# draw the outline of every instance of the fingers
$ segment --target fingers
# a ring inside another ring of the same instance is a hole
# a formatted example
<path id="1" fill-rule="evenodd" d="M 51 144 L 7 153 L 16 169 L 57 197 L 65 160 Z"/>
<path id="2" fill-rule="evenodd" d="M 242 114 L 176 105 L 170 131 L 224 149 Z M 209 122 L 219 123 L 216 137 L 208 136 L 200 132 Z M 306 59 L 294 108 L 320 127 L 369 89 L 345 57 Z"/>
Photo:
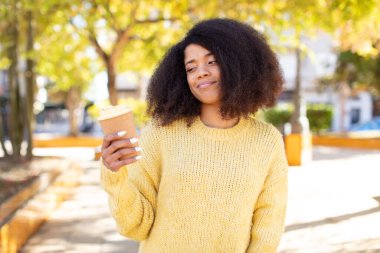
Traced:
<path id="1" fill-rule="evenodd" d="M 141 158 L 140 153 L 141 149 L 140 147 L 136 147 L 138 140 L 137 138 L 125 138 L 126 132 L 124 131 L 119 132 L 105 135 L 103 139 L 102 148 L 101 146 L 102 158 L 103 164 L 109 169 L 113 171 L 118 171 L 121 167 L 134 162 Z"/>
<path id="2" fill-rule="evenodd" d="M 121 131 L 114 133 L 105 135 L 103 139 L 103 141 L 101 149 L 102 152 L 106 149 L 115 141 L 119 140 L 128 139 L 124 136 L 126 135 L 126 131 Z M 129 139 L 130 144 L 134 144 L 138 142 L 137 138 L 133 138 Z"/>
<path id="3" fill-rule="evenodd" d="M 140 154 L 141 148 L 139 147 L 135 147 L 131 148 L 125 148 L 119 149 L 112 153 L 111 152 L 108 156 L 107 154 L 103 156 L 103 160 L 105 160 L 109 164 L 115 161 L 122 160 L 130 157 L 137 156 Z"/>
<path id="4" fill-rule="evenodd" d="M 142 158 L 141 156 L 133 156 L 135 157 L 131 157 L 121 160 L 116 160 L 110 163 L 103 161 L 104 165 L 110 170 L 116 172 L 122 167 L 133 163 Z"/>
<path id="5" fill-rule="evenodd" d="M 127 138 L 123 138 L 125 139 L 117 139 L 109 143 L 107 147 L 102 150 L 102 155 L 103 157 L 107 157 L 113 154 L 117 151 L 121 149 L 130 149 L 135 148 L 137 142 L 137 138 L 133 138 L 129 139 Z"/>
<path id="6" fill-rule="evenodd" d="M 103 139 L 102 147 L 102 151 L 110 145 L 113 141 L 123 139 L 126 134 L 126 131 L 121 131 L 114 133 L 105 135 Z"/>

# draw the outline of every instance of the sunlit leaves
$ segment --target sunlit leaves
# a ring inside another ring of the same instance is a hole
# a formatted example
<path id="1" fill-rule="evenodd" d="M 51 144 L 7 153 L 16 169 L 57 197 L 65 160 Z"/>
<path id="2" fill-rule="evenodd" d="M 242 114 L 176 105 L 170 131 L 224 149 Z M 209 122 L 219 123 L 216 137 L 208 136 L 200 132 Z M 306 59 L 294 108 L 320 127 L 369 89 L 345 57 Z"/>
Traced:
<path id="1" fill-rule="evenodd" d="M 267 35 L 270 42 L 276 49 L 283 45 L 290 48 L 300 45 L 300 36 L 316 36 L 321 29 L 335 35 L 337 30 L 343 48 L 353 50 L 363 55 L 377 55 L 379 48 L 380 24 L 378 12 L 379 4 L 377 0 L 336 0 L 312 0 L 308 1 L 300 0 L 217 0 L 208 1 L 200 0 L 181 0 L 177 1 L 149 0 L 130 1 L 122 0 L 19 0 L 25 8 L 32 8 L 35 12 L 36 35 L 35 48 L 39 54 L 22 54 L 39 56 L 38 67 L 44 70 L 45 61 L 57 62 L 57 66 L 61 66 L 59 59 L 73 65 L 72 69 L 79 68 L 76 63 L 83 67 L 88 64 L 75 59 L 76 55 L 86 58 L 90 47 L 94 53 L 94 43 L 89 39 L 92 35 L 98 42 L 104 53 L 109 56 L 114 52 L 121 35 L 127 30 L 129 31 L 127 41 L 121 45 L 121 53 L 117 52 L 116 66 L 118 72 L 129 71 L 151 71 L 167 49 L 182 37 L 189 28 L 202 19 L 217 17 L 226 17 L 238 19 L 248 23 Z M 0 31 L 6 31 L 6 5 L 12 0 L 4 0 L 0 7 Z M 9 42 L 2 36 L 1 42 L 2 48 Z M 93 54 L 100 60 L 105 60 L 104 56 Z M 3 65 L 7 62 L 4 57 L 0 59 Z M 94 58 L 89 57 L 89 62 L 94 62 Z M 52 74 L 53 68 L 48 72 Z"/>

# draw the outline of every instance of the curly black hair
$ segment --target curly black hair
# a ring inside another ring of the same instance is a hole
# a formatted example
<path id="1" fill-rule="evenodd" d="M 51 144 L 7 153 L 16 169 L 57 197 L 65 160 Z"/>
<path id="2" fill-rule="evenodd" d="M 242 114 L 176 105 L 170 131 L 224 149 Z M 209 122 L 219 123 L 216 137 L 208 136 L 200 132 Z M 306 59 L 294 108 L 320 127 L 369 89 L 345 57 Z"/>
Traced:
<path id="1" fill-rule="evenodd" d="M 202 46 L 213 54 L 220 68 L 221 76 L 221 106 L 220 111 L 223 118 L 247 117 L 262 108 L 273 106 L 282 90 L 284 80 L 280 66 L 276 56 L 267 43 L 263 35 L 248 25 L 231 19 L 210 19 L 196 24 L 181 41 L 172 47 L 166 54 L 155 71 L 150 81 L 147 93 L 148 113 L 162 125 L 167 125 L 176 120 L 185 118 L 189 126 L 200 113 L 201 104 L 191 92 L 188 84 L 184 61 L 184 49 L 191 44 L 196 44 Z"/>

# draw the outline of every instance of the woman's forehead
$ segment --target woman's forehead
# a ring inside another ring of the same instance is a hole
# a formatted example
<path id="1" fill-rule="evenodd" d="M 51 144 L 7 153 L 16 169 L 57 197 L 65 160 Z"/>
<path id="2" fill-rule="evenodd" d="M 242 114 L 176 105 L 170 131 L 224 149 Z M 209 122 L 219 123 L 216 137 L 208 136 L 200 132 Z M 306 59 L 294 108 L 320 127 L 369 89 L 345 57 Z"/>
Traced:
<path id="1" fill-rule="evenodd" d="M 207 49 L 197 44 L 190 44 L 185 48 L 184 53 L 184 59 L 185 63 L 188 63 L 194 60 L 202 58 L 205 58 L 213 55 L 214 54 Z"/>

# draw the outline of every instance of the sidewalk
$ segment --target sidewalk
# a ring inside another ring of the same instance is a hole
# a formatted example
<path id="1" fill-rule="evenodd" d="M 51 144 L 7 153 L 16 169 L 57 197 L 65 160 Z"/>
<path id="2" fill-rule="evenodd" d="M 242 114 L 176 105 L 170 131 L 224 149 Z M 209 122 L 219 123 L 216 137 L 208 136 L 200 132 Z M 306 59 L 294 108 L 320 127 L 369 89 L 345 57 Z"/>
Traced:
<path id="1" fill-rule="evenodd" d="M 286 231 L 278 252 L 285 253 L 367 253 L 380 252 L 380 151 L 359 150 L 319 147 L 313 149 L 314 161 L 307 165 L 300 167 L 291 167 L 289 171 L 289 203 L 286 224 Z M 82 161 L 85 173 L 81 179 L 82 183 L 73 199 L 63 203 L 46 224 L 29 241 L 21 252 L 26 253 L 66 252 L 117 253 L 121 252 L 134 253 L 138 251 L 138 244 L 117 234 L 114 223 L 109 214 L 106 195 L 99 185 L 99 175 L 98 162 L 88 161 Z"/>
<path id="2" fill-rule="evenodd" d="M 53 214 L 49 222 L 42 226 L 40 230 L 30 239 L 21 252 L 26 253 L 45 253 L 49 252 L 92 253 L 100 252 L 105 253 L 118 252 L 133 253 L 138 251 L 138 244 L 119 235 L 116 231 L 114 222 L 110 217 L 107 203 L 107 197 L 105 193 L 101 188 L 99 184 L 99 171 L 98 162 L 87 161 L 83 161 L 84 170 L 84 174 L 81 179 L 81 185 L 76 191 L 74 198 L 63 203 Z"/>
<path id="3" fill-rule="evenodd" d="M 280 253 L 371 253 L 380 252 L 380 150 L 365 150 L 343 149 L 324 147 L 314 148 L 314 162 L 300 168 L 291 167 L 289 173 L 289 201 L 286 225 L 286 231 L 280 246 Z"/>

